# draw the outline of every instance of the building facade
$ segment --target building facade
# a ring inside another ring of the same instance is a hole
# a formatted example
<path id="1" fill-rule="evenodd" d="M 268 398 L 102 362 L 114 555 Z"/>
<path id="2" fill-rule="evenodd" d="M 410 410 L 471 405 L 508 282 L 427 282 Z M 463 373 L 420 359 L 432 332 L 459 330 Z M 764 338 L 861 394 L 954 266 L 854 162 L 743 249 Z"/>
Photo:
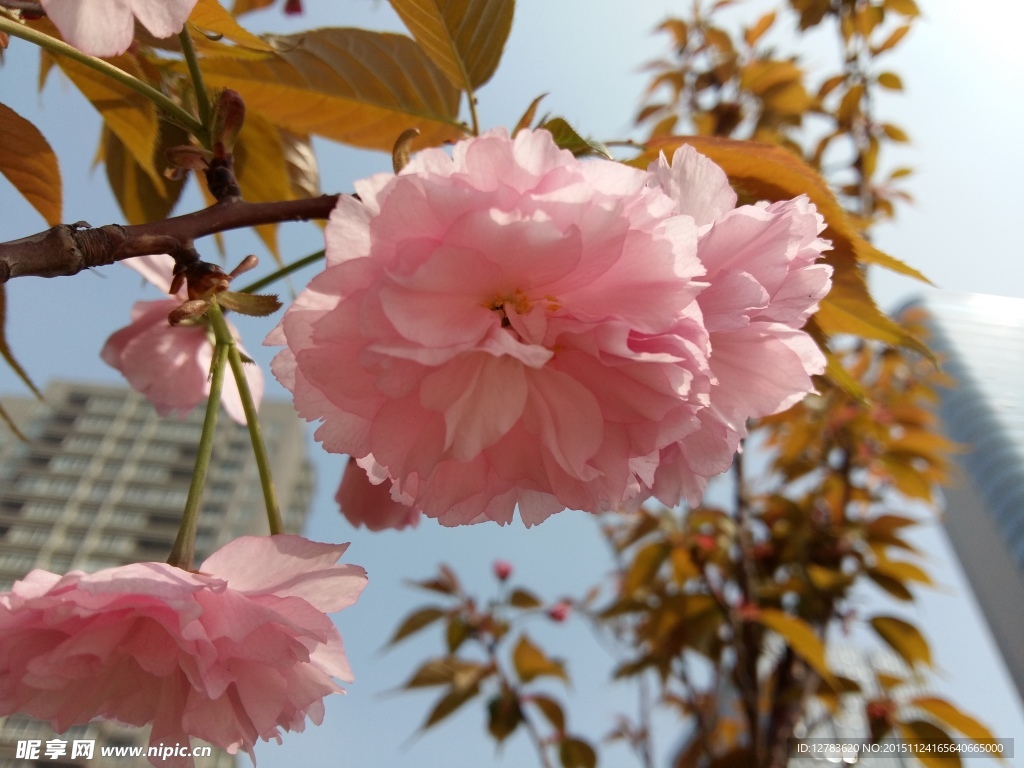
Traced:
<path id="1" fill-rule="evenodd" d="M 939 356 L 944 370 L 956 383 L 940 392 L 939 412 L 948 435 L 962 446 L 963 452 L 955 457 L 960 471 L 955 483 L 944 491 L 946 499 L 943 523 L 1020 696 L 1024 698 L 1024 300 L 988 295 L 937 292 L 901 310 L 923 309 L 930 332 L 929 343 Z"/>
<path id="2" fill-rule="evenodd" d="M 183 418 L 160 418 L 145 398 L 126 388 L 57 381 L 46 388 L 43 399 L 5 398 L 1 404 L 29 440 L 24 442 L 0 425 L 0 590 L 5 590 L 34 567 L 60 573 L 75 569 L 89 571 L 141 561 L 165 561 L 174 542 L 190 484 L 204 414 L 201 406 Z M 239 535 L 268 533 L 262 493 L 248 431 L 220 414 L 196 539 L 196 563 Z M 146 732 L 109 723 L 91 723 L 57 736 L 48 724 L 17 715 L 0 720 L 0 768 L 25 768 L 36 765 L 149 766 L 147 758 L 101 758 L 100 746 L 128 749 L 149 743 Z M 306 455 L 304 428 L 289 402 L 263 402 L 259 416 L 286 530 L 299 533 L 307 514 L 313 486 L 312 467 Z M 197 759 L 197 768 L 220 768 L 234 763 L 233 757 L 214 749 L 213 757 Z M 91 759 L 72 759 L 72 746 L 75 741 L 95 740 L 97 750 Z M 17 753 L 17 743 L 40 742 L 39 757 Z M 48 758 L 46 744 L 55 740 L 68 742 L 60 756 Z"/>

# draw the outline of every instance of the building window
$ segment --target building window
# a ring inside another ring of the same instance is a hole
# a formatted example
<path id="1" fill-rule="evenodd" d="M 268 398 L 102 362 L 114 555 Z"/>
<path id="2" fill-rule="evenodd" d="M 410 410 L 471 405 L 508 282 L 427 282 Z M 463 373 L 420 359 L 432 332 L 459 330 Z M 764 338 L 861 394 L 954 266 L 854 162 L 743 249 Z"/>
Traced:
<path id="1" fill-rule="evenodd" d="M 104 533 L 100 538 L 98 546 L 96 548 L 97 552 L 105 554 L 129 554 L 133 549 L 134 545 L 134 541 L 133 537 L 120 534 L 110 533 Z"/>
<path id="2" fill-rule="evenodd" d="M 115 509 L 110 515 L 109 520 L 109 524 L 114 526 L 132 528 L 143 527 L 145 520 L 142 514 L 134 510 L 122 509 Z"/>
<path id="3" fill-rule="evenodd" d="M 22 508 L 23 516 L 27 518 L 41 520 L 55 520 L 60 517 L 64 509 L 64 505 L 59 503 L 44 501 L 31 501 L 24 504 Z"/>
<path id="4" fill-rule="evenodd" d="M 77 480 L 68 478 L 37 476 L 25 476 L 20 478 L 16 484 L 16 488 L 21 491 L 52 496 L 70 496 L 77 484 Z"/>
<path id="5" fill-rule="evenodd" d="M 63 455 L 54 458 L 49 462 L 50 468 L 54 471 L 73 473 L 81 473 L 86 471 L 91 464 L 92 458 L 85 456 Z"/>
<path id="6" fill-rule="evenodd" d="M 83 453 L 95 453 L 99 448 L 102 440 L 99 436 L 87 435 L 74 435 L 65 439 L 62 444 L 64 448 L 70 451 L 75 451 Z"/>
<path id="7" fill-rule="evenodd" d="M 21 574 L 27 573 L 32 567 L 35 561 L 34 556 L 28 554 L 7 552 L 5 553 L 0 553 L 0 570 L 10 573 Z"/>
<path id="8" fill-rule="evenodd" d="M 6 539 L 12 543 L 33 546 L 40 546 L 46 541 L 50 533 L 49 529 L 41 527 L 36 527 L 18 526 L 9 532 Z"/>
<path id="9" fill-rule="evenodd" d="M 144 464 L 136 467 L 134 471 L 134 477 L 136 480 L 161 483 L 168 479 L 168 471 L 166 467 L 153 464 Z"/>

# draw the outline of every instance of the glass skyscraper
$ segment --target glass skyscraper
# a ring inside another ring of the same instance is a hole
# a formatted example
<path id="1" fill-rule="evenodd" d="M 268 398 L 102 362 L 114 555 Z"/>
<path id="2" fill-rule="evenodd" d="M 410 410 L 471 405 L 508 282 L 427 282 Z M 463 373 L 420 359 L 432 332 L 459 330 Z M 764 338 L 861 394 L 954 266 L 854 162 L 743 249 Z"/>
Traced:
<path id="1" fill-rule="evenodd" d="M 998 296 L 937 292 L 907 306 L 902 312 L 917 308 L 924 310 L 931 337 L 927 339 L 942 361 L 943 370 L 956 381 L 948 388 L 941 390 L 938 410 L 948 435 L 962 446 L 963 453 L 955 457 L 961 474 L 946 492 L 944 525 L 1019 693 L 1024 697 L 1024 300 Z"/>

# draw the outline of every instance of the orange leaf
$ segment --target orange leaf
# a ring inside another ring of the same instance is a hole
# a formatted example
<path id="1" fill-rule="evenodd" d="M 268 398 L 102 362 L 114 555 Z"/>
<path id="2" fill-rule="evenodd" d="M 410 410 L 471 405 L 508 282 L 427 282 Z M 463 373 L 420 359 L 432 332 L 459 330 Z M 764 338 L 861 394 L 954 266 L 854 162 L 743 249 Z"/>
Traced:
<path id="1" fill-rule="evenodd" d="M 928 643 L 920 631 L 915 626 L 895 617 L 877 616 L 870 620 L 872 626 L 881 638 L 912 666 L 920 662 L 932 666 L 932 657 Z"/>
<path id="2" fill-rule="evenodd" d="M 517 675 L 522 682 L 529 682 L 539 676 L 555 676 L 567 681 L 568 677 L 562 663 L 551 659 L 537 646 L 530 641 L 527 636 L 523 634 L 513 652 L 513 661 Z"/>
<path id="3" fill-rule="evenodd" d="M 775 609 L 763 609 L 758 611 L 755 620 L 783 637 L 789 647 L 815 670 L 822 679 L 835 687 L 837 683 L 826 661 L 824 644 L 808 623 L 799 618 Z"/>
<path id="4" fill-rule="evenodd" d="M 34 125 L 5 105 L 0 105 L 0 171 L 18 191 L 43 217 L 51 225 L 59 224 L 62 216 L 61 178 L 57 158 L 47 141 Z"/>
<path id="5" fill-rule="evenodd" d="M 247 108 L 279 126 L 297 133 L 310 133 L 355 146 L 391 152 L 396 139 L 408 128 L 418 128 L 421 134 L 414 147 L 434 146 L 464 135 L 457 116 L 460 95 L 414 41 L 407 36 L 356 29 L 330 28 L 271 38 L 279 52 L 258 60 L 217 57 L 201 62 L 208 85 L 233 88 L 244 98 Z"/>
<path id="6" fill-rule="evenodd" d="M 389 0 L 392 6 L 423 50 L 440 69 L 454 86 L 469 93 L 490 79 L 496 69 L 511 27 L 515 0 L 461 0 L 457 2 L 433 0 Z"/>

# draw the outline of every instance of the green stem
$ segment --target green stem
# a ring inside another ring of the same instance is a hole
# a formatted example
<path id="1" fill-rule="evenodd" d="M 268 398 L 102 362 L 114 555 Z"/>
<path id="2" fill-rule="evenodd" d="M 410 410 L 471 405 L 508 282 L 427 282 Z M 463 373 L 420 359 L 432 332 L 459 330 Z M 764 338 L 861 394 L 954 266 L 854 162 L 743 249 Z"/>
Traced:
<path id="1" fill-rule="evenodd" d="M 285 532 L 270 471 L 270 465 L 262 435 L 256 407 L 244 373 L 241 357 L 219 306 L 214 301 L 207 312 L 217 339 L 218 349 L 222 343 L 228 350 L 228 360 L 238 388 L 252 443 L 265 503 L 270 533 L 276 535 Z"/>
<path id="2" fill-rule="evenodd" d="M 197 456 L 187 499 L 178 534 L 167 562 L 176 567 L 192 570 L 194 561 L 196 532 L 201 500 L 212 453 L 214 435 L 218 416 L 226 361 L 228 357 L 229 347 L 218 341 L 211 367 L 211 384 Z"/>
<path id="3" fill-rule="evenodd" d="M 474 136 L 479 136 L 479 122 L 477 113 L 475 92 L 471 90 L 467 92 L 467 99 L 471 118 L 472 132 Z"/>
<path id="4" fill-rule="evenodd" d="M 204 135 L 210 140 L 203 142 L 208 146 L 212 139 L 211 135 L 213 116 L 213 112 L 208 92 L 200 69 L 197 55 L 188 28 L 187 23 L 179 35 L 179 39 L 195 92 L 200 119 L 204 129 Z"/>
<path id="5" fill-rule="evenodd" d="M 115 66 L 103 60 L 88 55 L 63 42 L 0 15 L 0 31 L 35 44 L 53 53 L 62 55 L 105 75 L 147 98 L 182 125 L 198 136 L 203 135 L 203 126 L 196 118 L 157 89 Z"/>
<path id="6" fill-rule="evenodd" d="M 240 293 L 254 293 L 284 277 L 324 258 L 325 254 L 324 249 L 312 254 L 311 254 L 281 268 L 267 276 L 258 280 L 247 286 L 239 290 Z"/>

